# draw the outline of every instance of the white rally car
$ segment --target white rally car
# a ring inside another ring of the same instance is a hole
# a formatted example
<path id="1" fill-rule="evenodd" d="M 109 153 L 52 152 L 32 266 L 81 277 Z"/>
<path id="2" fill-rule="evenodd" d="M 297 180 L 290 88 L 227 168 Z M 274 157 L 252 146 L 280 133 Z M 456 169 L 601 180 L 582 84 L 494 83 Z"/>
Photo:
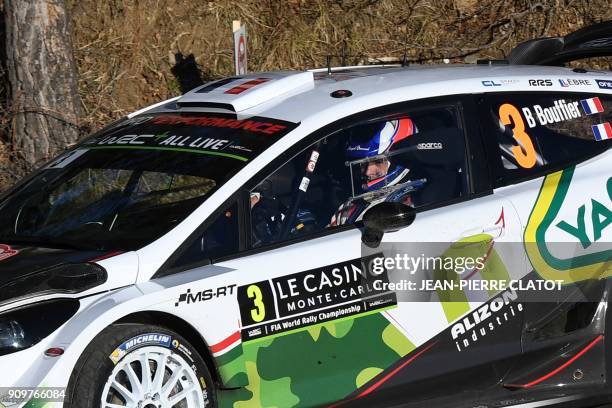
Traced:
<path id="1" fill-rule="evenodd" d="M 528 42 L 510 54 L 510 64 L 491 61 L 471 66 L 393 66 L 329 68 L 303 72 L 268 72 L 225 78 L 130 115 L 85 140 L 22 181 L 0 199 L 0 406 L 129 407 L 219 407 L 372 406 L 397 404 L 462 407 L 537 406 L 602 403 L 610 400 L 612 372 L 606 329 L 612 322 L 608 309 L 612 255 L 612 73 L 550 66 L 583 56 L 610 55 L 610 24 L 564 37 Z"/>

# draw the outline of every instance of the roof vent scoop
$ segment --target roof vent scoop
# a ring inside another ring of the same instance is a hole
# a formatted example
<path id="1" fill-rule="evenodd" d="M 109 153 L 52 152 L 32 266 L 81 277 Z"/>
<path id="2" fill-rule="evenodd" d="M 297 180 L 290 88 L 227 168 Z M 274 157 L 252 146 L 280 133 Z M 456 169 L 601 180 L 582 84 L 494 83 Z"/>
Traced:
<path id="1" fill-rule="evenodd" d="M 205 84 L 185 94 L 177 100 L 177 106 L 182 107 L 207 107 L 224 109 L 235 112 L 240 112 L 251 108 L 274 99 L 279 99 L 301 93 L 314 88 L 314 77 L 312 72 L 271 72 L 227 78 Z"/>

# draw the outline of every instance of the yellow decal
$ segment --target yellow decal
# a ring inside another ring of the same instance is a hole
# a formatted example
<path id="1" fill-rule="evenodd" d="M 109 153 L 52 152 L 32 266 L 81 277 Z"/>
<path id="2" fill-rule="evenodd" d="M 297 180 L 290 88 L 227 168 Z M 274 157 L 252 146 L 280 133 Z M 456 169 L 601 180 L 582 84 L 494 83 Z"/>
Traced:
<path id="1" fill-rule="evenodd" d="M 586 253 L 582 255 L 569 257 L 565 259 L 559 258 L 552 254 L 549 249 L 550 243 L 546 242 L 545 233 L 552 226 L 559 227 L 563 222 L 553 225 L 567 194 L 573 174 L 575 168 L 571 168 L 548 175 L 545 179 L 527 224 L 524 235 L 524 241 L 527 254 L 532 265 L 539 275 L 548 280 L 562 280 L 564 284 L 568 284 L 591 279 L 601 279 L 612 276 L 612 250 L 606 248 L 602 251 Z M 586 244 L 583 238 L 580 242 L 584 248 Z"/>

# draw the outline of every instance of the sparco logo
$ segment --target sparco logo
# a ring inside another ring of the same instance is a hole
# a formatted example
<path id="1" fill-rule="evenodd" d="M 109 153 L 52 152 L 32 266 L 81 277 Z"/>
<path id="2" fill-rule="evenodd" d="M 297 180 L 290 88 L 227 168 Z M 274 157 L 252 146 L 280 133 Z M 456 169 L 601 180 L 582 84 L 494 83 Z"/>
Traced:
<path id="1" fill-rule="evenodd" d="M 462 351 L 475 343 L 507 322 L 519 313 L 523 311 L 523 307 L 522 303 L 512 304 L 519 297 L 515 289 L 508 289 L 474 311 L 452 326 L 451 331 L 451 335 L 459 352 Z"/>
<path id="2" fill-rule="evenodd" d="M 553 84 L 552 80 L 548 79 L 530 79 L 529 81 L 529 85 L 532 86 L 552 86 Z"/>
<path id="3" fill-rule="evenodd" d="M 421 143 L 417 144 L 417 149 L 420 150 L 436 150 L 443 149 L 443 144 L 438 142 L 433 142 L 431 143 Z"/>

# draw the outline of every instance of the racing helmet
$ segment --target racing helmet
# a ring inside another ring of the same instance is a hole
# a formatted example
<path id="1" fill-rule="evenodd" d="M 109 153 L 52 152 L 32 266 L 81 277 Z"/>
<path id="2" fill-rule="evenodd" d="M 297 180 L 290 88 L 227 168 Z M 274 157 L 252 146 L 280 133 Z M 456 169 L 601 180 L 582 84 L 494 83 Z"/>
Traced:
<path id="1" fill-rule="evenodd" d="M 396 184 L 404 178 L 410 169 L 393 162 L 391 153 L 398 143 L 418 132 L 411 118 L 401 118 L 371 125 L 359 126 L 355 127 L 349 138 L 349 142 L 346 149 L 347 165 L 351 167 L 351 175 L 355 194 L 363 193 L 377 190 L 383 187 Z"/>

